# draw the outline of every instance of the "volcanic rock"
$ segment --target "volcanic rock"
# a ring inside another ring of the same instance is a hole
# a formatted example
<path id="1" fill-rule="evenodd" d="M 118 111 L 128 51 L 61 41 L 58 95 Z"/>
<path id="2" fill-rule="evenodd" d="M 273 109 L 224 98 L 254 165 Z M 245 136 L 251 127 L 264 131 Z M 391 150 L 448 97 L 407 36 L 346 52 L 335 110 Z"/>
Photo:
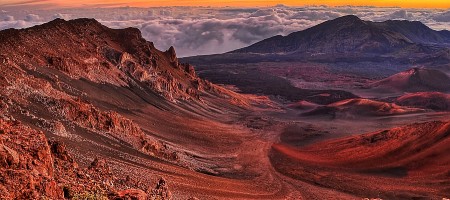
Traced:
<path id="1" fill-rule="evenodd" d="M 153 199 L 161 199 L 168 200 L 172 199 L 172 195 L 170 191 L 169 190 L 168 186 L 165 179 L 163 178 L 161 178 L 154 189 L 151 190 L 151 193 L 150 198 Z"/>
<path id="2" fill-rule="evenodd" d="M 137 28 L 111 29 L 92 19 L 79 19 L 66 21 L 59 18 L 48 23 L 20 30 L 11 29 L 0 31 L 0 140 L 0 199 L 105 199 L 109 193 L 118 193 L 118 198 L 144 198 L 171 199 L 166 180 L 161 180 L 156 187 L 144 193 L 153 179 L 153 170 L 159 170 L 190 173 L 194 174 L 201 170 L 212 168 L 211 162 L 194 156 L 204 154 L 211 140 L 219 135 L 225 146 L 234 143 L 224 131 L 209 134 L 215 125 L 229 127 L 223 121 L 229 121 L 228 113 L 236 113 L 248 107 L 251 101 L 246 97 L 203 80 L 197 76 L 192 65 L 179 63 L 173 46 L 166 52 L 156 49 L 152 43 L 145 40 Z"/>
<path id="3" fill-rule="evenodd" d="M 0 193 L 0 198 L 5 199 L 34 199 L 41 196 L 45 196 L 50 198 L 57 199 L 62 197 L 62 190 L 56 186 L 54 175 L 53 160 L 49 145 L 43 133 L 13 122 L 0 119 L 0 129 L 6 133 L 0 135 L 0 160 L 1 164 L 0 168 L 2 193 Z"/>
<path id="4" fill-rule="evenodd" d="M 178 60 L 176 54 L 175 49 L 172 45 L 166 52 L 168 55 L 169 60 L 173 65 L 177 67 L 179 63 L 178 64 Z"/>
<path id="5" fill-rule="evenodd" d="M 185 92 L 185 88 L 192 87 L 189 80 L 198 79 L 192 66 L 181 67 L 178 61 L 174 47 L 169 48 L 165 53 L 156 49 L 152 43 L 143 39 L 139 30 L 134 28 L 129 28 L 121 30 L 110 29 L 102 25 L 93 19 L 79 19 L 68 21 L 57 19 L 48 23 L 23 30 L 4 30 L 0 36 L 1 52 L 8 52 L 2 55 L 2 64 L 6 64 L 6 60 L 11 64 L 20 66 L 27 70 L 35 70 L 36 65 L 58 70 L 74 78 L 83 78 L 94 82 L 111 84 L 119 86 L 128 85 L 136 85 L 146 86 L 172 101 L 179 99 L 191 99 L 190 95 Z M 22 48 L 16 49 L 18 45 L 34 51 L 28 51 Z"/>

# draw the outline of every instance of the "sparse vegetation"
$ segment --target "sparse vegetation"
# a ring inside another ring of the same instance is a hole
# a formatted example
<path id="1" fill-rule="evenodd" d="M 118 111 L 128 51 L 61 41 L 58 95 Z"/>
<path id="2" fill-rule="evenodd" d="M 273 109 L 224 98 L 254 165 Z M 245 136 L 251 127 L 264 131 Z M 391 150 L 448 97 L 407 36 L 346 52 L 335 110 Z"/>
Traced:
<path id="1" fill-rule="evenodd" d="M 85 192 L 78 194 L 77 194 L 71 199 L 74 200 L 108 200 L 107 196 L 101 192 L 95 191 L 97 192 L 91 192 L 85 191 Z"/>

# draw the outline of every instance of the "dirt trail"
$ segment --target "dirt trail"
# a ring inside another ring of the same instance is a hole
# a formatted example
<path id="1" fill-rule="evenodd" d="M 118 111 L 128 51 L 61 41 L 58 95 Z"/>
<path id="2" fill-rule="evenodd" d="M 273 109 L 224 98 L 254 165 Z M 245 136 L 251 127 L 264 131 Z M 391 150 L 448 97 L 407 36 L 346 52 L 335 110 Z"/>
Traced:
<path id="1" fill-rule="evenodd" d="M 252 113 L 243 120 L 239 119 L 230 125 L 222 124 L 219 129 L 212 127 L 208 130 L 203 130 L 203 134 L 214 134 L 218 136 L 211 148 L 206 150 L 212 153 L 203 155 L 195 160 L 204 162 L 215 174 L 190 170 L 167 162 L 162 162 L 144 154 L 124 148 L 106 148 L 100 151 L 96 149 L 92 154 L 100 153 L 114 163 L 113 168 L 120 174 L 141 179 L 143 184 L 149 184 L 157 181 L 158 176 L 169 180 L 169 185 L 174 194 L 175 199 L 185 199 L 189 197 L 196 197 L 202 199 L 343 199 L 359 199 L 354 196 L 339 192 L 333 191 L 290 178 L 278 172 L 273 167 L 269 155 L 273 144 L 279 140 L 279 135 L 287 124 L 274 119 L 258 120 L 262 113 Z M 85 164 L 90 162 L 87 156 L 93 150 L 83 146 L 77 148 L 74 144 L 74 152 L 79 155 L 78 159 L 85 160 Z M 221 139 L 222 133 L 228 136 L 227 140 L 236 140 L 236 143 L 225 143 L 232 146 L 223 146 Z M 223 148 L 229 150 L 223 153 Z M 261 127 L 259 128 L 247 128 L 249 127 Z"/>

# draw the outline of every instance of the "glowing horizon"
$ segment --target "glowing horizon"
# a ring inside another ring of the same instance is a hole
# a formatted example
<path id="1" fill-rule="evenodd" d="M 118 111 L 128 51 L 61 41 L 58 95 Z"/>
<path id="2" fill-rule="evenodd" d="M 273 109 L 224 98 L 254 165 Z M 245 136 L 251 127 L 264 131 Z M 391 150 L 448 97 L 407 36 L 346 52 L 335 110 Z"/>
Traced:
<path id="1" fill-rule="evenodd" d="M 137 0 L 132 2 L 121 0 L 99 0 L 94 3 L 92 1 L 82 0 L 7 0 L 3 0 L 0 6 L 22 6 L 45 5 L 52 5 L 52 7 L 89 7 L 93 6 L 100 7 L 125 6 L 140 7 L 154 7 L 177 6 L 201 6 L 224 7 L 228 6 L 233 7 L 263 7 L 274 6 L 279 4 L 290 6 L 324 5 L 333 7 L 338 6 L 364 6 L 387 7 L 416 8 L 450 8 L 450 4 L 448 0 L 432 0 L 428 1 L 420 0 L 411 0 L 406 2 L 402 0 L 354 0 L 349 3 L 349 1 L 337 0 L 304 0 L 300 2 L 297 0 L 264 0 L 251 0 L 247 1 L 235 0 L 196 0 L 198 1 L 190 0 L 156 0 L 149 2 L 150 1 Z"/>

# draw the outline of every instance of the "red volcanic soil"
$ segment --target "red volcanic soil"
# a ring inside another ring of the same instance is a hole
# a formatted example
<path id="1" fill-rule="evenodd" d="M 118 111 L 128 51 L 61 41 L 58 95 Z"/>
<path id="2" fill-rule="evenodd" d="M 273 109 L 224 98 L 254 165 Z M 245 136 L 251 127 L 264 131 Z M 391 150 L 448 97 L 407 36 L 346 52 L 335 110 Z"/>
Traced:
<path id="1" fill-rule="evenodd" d="M 439 91 L 443 92 L 450 91 L 450 78 L 444 73 L 438 70 L 433 69 L 419 68 L 413 68 L 406 71 L 396 74 L 384 79 L 371 84 L 370 83 L 370 87 L 381 91 L 388 92 L 408 92 L 431 91 Z"/>
<path id="2" fill-rule="evenodd" d="M 438 196 L 448 190 L 448 141 L 448 124 L 437 122 L 413 125 L 377 133 L 315 144 L 330 136 L 329 128 L 317 132 L 315 128 L 331 121 L 325 121 L 313 126 L 306 126 L 306 121 L 294 121 L 299 117 L 268 98 L 238 94 L 198 77 L 192 65 L 179 63 L 174 47 L 164 52 L 156 49 L 152 43 L 143 39 L 137 28 L 110 29 L 91 19 L 80 19 L 68 21 L 58 19 L 42 25 L 20 30 L 9 29 L 0 32 L 0 198 L 35 199 L 45 198 L 58 199 L 97 194 L 113 199 L 188 199 L 195 197 L 202 199 L 360 199 L 364 197 L 403 197 Z M 295 89 L 294 99 L 304 99 L 321 103 L 338 102 L 324 107 L 337 116 L 387 116 L 382 120 L 392 120 L 391 115 L 415 112 L 420 110 L 364 99 L 340 100 L 355 96 L 345 91 L 321 91 L 296 89 L 282 78 L 274 80 L 282 84 L 281 89 L 289 95 Z M 304 101 L 293 106 L 300 109 L 313 109 L 317 106 Z M 250 79 L 257 76 L 266 86 L 273 83 L 254 73 Z M 278 137 L 282 129 L 290 135 Z M 336 132 L 346 126 L 333 127 Z M 276 95 L 280 88 L 272 88 Z M 288 115 L 285 119 L 276 115 Z M 259 87 L 259 82 L 250 82 Z M 282 143 L 273 145 L 276 140 Z"/>
<path id="3" fill-rule="evenodd" d="M 450 157 L 448 153 L 450 149 L 450 121 L 446 122 L 431 122 L 411 125 L 378 132 L 349 137 L 317 143 L 302 148 L 298 148 L 281 143 L 272 145 L 271 161 L 276 170 L 285 175 L 304 181 L 332 189 L 358 195 L 362 197 L 379 197 L 389 199 L 431 198 L 435 199 L 447 197 L 450 192 Z"/>
<path id="4" fill-rule="evenodd" d="M 319 106 L 320 105 L 311 102 L 305 101 L 297 101 L 299 102 L 292 103 L 288 105 L 288 107 L 300 110 L 310 110 L 315 108 Z"/>
<path id="5" fill-rule="evenodd" d="M 324 106 L 318 107 L 310 111 L 306 112 L 301 115 L 306 116 L 330 116 L 333 118 L 354 118 L 360 116 L 372 117 L 375 116 L 384 116 L 405 114 L 410 113 L 421 112 L 421 109 L 411 108 L 400 106 L 393 103 L 389 103 L 366 99 L 349 99 L 334 103 Z"/>
<path id="6" fill-rule="evenodd" d="M 435 92 L 420 92 L 418 93 L 409 93 L 397 98 L 394 102 L 399 105 L 406 106 L 410 107 L 423 108 L 441 111 L 449 111 L 450 109 L 450 94 Z"/>
<path id="7" fill-rule="evenodd" d="M 204 180 L 211 180 L 207 174 L 233 174 L 240 177 L 253 177 L 255 173 L 250 169 L 252 160 L 244 161 L 238 165 L 232 162 L 243 158 L 235 155 L 242 149 L 238 148 L 249 135 L 243 128 L 229 124 L 240 112 L 249 111 L 250 104 L 268 100 L 261 98 L 247 97 L 225 89 L 197 77 L 192 65 L 179 63 L 173 48 L 163 52 L 156 49 L 151 42 L 144 40 L 138 30 L 132 28 L 117 30 L 108 28 L 91 19 L 81 19 L 66 21 L 57 19 L 46 24 L 27 29 L 17 30 L 9 29 L 0 32 L 0 118 L 9 116 L 20 123 L 41 134 L 43 144 L 49 138 L 65 143 L 73 157 L 82 167 L 86 167 L 97 157 L 106 159 L 118 181 L 126 179 L 139 180 L 137 184 L 128 186 L 145 191 L 162 176 L 171 178 L 167 182 L 179 191 L 177 197 L 201 196 L 203 188 L 210 188 L 209 195 L 224 196 L 235 194 L 241 187 L 232 187 L 234 182 L 230 181 L 230 192 L 212 192 L 223 186 L 220 181 L 212 183 Z M 56 187 L 61 188 L 78 182 L 69 180 L 68 182 L 56 182 Z M 47 196 L 43 191 L 37 190 L 35 196 Z M 108 193 L 121 188 L 111 188 L 103 192 Z M 248 191 L 265 189 L 252 187 Z M 262 192 L 255 192 L 250 195 L 258 196 Z M 16 188 L 5 188 L 10 193 Z M 87 183 L 85 191 L 91 192 Z M 120 185 L 113 181 L 112 185 Z"/>

